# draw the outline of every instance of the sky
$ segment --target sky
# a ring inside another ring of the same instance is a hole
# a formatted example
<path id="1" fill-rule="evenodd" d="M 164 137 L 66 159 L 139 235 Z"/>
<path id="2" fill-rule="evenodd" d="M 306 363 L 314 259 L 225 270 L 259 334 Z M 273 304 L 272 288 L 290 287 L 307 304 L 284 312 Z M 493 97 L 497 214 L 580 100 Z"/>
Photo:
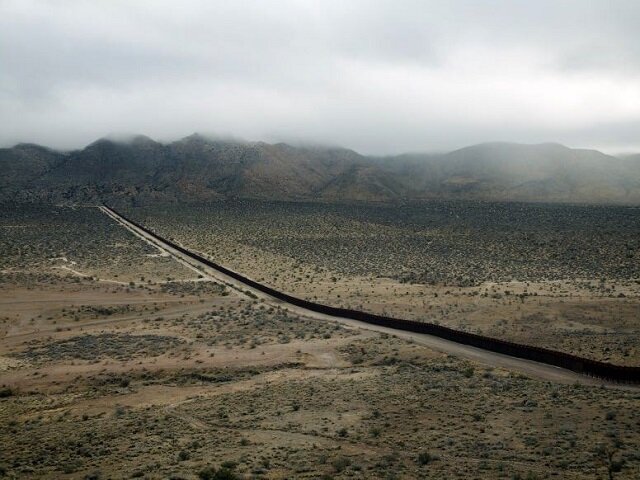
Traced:
<path id="1" fill-rule="evenodd" d="M 195 132 L 255 140 L 339 145 L 378 155 L 423 151 L 446 151 L 489 140 L 528 143 L 555 142 L 614 153 L 640 152 L 640 0 L 539 0 L 533 1 L 325 0 L 307 1 L 115 0 L 69 1 L 0 0 L 0 147 L 28 141 L 62 149 L 79 148 L 105 135 L 144 134 L 161 141 L 171 141 Z"/>

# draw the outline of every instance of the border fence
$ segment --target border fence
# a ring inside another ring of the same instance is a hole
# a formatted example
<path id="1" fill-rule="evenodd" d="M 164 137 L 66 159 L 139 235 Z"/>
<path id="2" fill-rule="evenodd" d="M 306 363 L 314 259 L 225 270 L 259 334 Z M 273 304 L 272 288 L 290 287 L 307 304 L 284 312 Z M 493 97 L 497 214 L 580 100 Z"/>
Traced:
<path id="1" fill-rule="evenodd" d="M 401 319 L 373 314 L 357 310 L 334 307 L 298 298 L 257 282 L 191 251 L 161 236 L 144 226 L 109 207 L 105 204 L 104 207 L 126 220 L 151 236 L 169 245 L 176 250 L 252 288 L 284 302 L 315 312 L 335 317 L 345 318 L 394 329 L 431 335 L 455 342 L 506 355 L 555 366 L 585 375 L 621 383 L 640 383 L 640 367 L 616 365 L 545 348 L 510 342 L 499 339 L 457 330 L 432 323 Z"/>

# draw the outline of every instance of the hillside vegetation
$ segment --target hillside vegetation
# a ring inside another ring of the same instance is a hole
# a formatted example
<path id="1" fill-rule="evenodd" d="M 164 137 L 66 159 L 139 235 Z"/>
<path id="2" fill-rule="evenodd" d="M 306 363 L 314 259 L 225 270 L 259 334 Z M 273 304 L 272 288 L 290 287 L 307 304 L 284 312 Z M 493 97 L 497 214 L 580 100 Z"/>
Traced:
<path id="1" fill-rule="evenodd" d="M 592 150 L 571 149 L 557 144 L 523 145 L 503 143 L 486 143 L 439 155 L 411 154 L 380 158 L 363 156 L 351 150 L 334 147 L 308 147 L 211 139 L 196 134 L 165 145 L 141 135 L 125 141 L 101 139 L 81 150 L 63 153 L 33 145 L 22 144 L 0 151 L 0 166 L 4 174 L 0 184 L 0 198 L 8 199 L 86 202 L 107 201 L 143 204 L 155 201 L 213 200 L 231 198 L 365 202 L 393 202 L 434 198 L 486 200 L 579 203 L 640 203 L 640 159 L 636 156 L 617 158 Z"/>

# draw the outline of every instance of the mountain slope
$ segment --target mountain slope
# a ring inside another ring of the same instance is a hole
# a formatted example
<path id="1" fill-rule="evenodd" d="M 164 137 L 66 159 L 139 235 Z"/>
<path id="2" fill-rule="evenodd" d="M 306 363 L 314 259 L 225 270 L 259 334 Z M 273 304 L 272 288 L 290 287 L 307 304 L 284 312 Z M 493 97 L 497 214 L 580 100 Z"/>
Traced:
<path id="1" fill-rule="evenodd" d="M 0 166 L 4 170 L 0 186 L 0 198 L 45 199 L 52 201 L 193 201 L 229 198 L 382 202 L 436 198 L 488 200 L 617 203 L 640 203 L 640 158 L 632 156 L 621 159 L 592 150 L 573 149 L 557 144 L 526 145 L 503 143 L 489 143 L 471 146 L 445 154 L 411 154 L 382 158 L 365 157 L 349 149 L 321 147 L 296 147 L 284 144 L 214 140 L 195 134 L 175 142 L 162 144 L 140 135 L 125 142 L 101 139 L 78 151 L 62 153 L 37 146 L 21 144 L 9 149 L 0 149 Z"/>
<path id="2" fill-rule="evenodd" d="M 34 180 L 59 166 L 65 160 L 65 155 L 61 153 L 37 145 L 29 144 L 19 144 L 12 148 L 8 148 L 0 149 L 0 171 L 3 173 L 0 176 L 0 191 L 4 189 L 9 189 L 13 191 L 24 187 Z"/>
<path id="3" fill-rule="evenodd" d="M 593 150 L 573 149 L 557 144 L 526 145 L 503 143 L 488 143 L 468 147 L 438 156 L 425 156 L 421 164 L 415 155 L 409 159 L 413 168 L 409 171 L 415 187 L 426 197 L 436 196 L 441 197 L 501 200 L 568 202 L 640 202 L 640 162 L 628 162 Z"/>

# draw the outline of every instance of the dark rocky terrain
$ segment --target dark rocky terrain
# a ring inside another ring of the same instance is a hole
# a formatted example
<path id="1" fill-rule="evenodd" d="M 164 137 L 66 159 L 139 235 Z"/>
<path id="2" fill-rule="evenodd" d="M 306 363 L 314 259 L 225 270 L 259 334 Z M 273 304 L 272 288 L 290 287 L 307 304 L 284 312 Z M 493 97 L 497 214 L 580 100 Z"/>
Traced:
<path id="1" fill-rule="evenodd" d="M 141 135 L 123 142 L 103 138 L 78 151 L 58 152 L 40 146 L 25 144 L 0 150 L 0 164 L 3 174 L 0 184 L 0 197 L 5 199 L 86 202 L 108 201 L 135 205 L 158 201 L 212 200 L 230 198 L 375 202 L 395 202 L 420 199 L 457 199 L 581 203 L 640 203 L 640 159 L 636 156 L 617 158 L 592 150 L 571 149 L 558 144 L 525 145 L 502 143 L 480 144 L 445 154 L 411 154 L 380 158 L 363 156 L 351 150 L 335 147 L 309 147 L 211 139 L 196 134 L 165 145 Z"/>

